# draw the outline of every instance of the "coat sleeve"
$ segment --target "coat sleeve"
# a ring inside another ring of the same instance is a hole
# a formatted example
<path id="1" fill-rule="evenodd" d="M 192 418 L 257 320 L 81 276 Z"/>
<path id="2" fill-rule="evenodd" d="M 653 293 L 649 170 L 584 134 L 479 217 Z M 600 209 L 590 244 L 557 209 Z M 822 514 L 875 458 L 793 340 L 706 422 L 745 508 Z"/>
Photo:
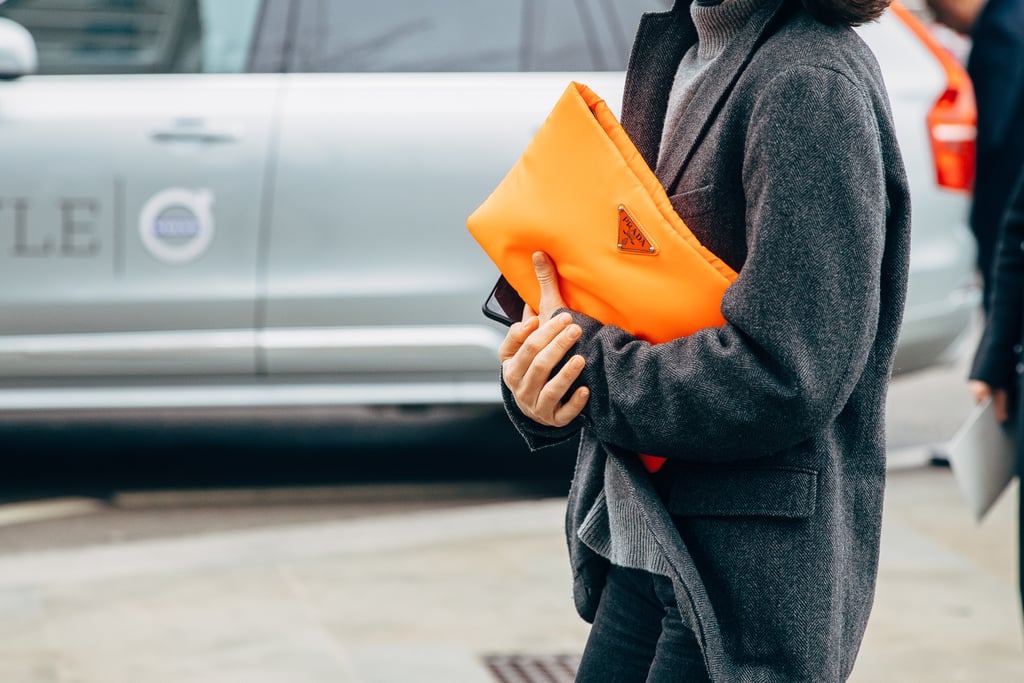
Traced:
<path id="1" fill-rule="evenodd" d="M 1007 390 L 1015 390 L 1016 378 L 1015 368 L 1018 360 L 1022 331 L 1024 299 L 1024 169 L 1022 169 L 1010 206 L 1001 228 L 995 263 L 991 305 L 988 319 L 969 377 L 983 381 L 994 387 Z"/>
<path id="2" fill-rule="evenodd" d="M 503 401 L 507 413 L 511 421 L 530 449 L 535 450 L 560 444 L 576 436 L 583 426 L 584 418 L 578 417 L 567 425 L 559 428 L 542 425 L 525 416 L 519 409 L 511 392 L 502 378 L 500 382 Z M 573 313 L 574 317 L 579 314 Z"/>
<path id="3" fill-rule="evenodd" d="M 575 350 L 588 360 L 581 380 L 592 392 L 582 418 L 600 439 L 629 450 L 672 458 L 709 462 L 750 459 L 771 454 L 809 438 L 840 414 L 867 362 L 878 326 L 881 268 L 887 212 L 885 177 L 876 113 L 864 91 L 839 72 L 815 66 L 793 66 L 773 78 L 761 91 L 751 112 L 742 166 L 748 255 L 740 273 L 722 300 L 725 325 L 655 346 L 575 312 L 584 332 Z"/>

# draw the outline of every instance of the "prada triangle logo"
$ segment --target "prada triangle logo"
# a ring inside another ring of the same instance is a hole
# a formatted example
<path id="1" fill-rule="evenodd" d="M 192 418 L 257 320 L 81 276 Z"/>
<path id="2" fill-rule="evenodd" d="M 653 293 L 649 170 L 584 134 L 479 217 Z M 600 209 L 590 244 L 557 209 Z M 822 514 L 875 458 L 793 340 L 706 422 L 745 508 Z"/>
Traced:
<path id="1" fill-rule="evenodd" d="M 624 205 L 618 205 L 618 212 L 619 217 L 618 226 L 617 250 L 624 253 L 653 255 L 657 253 L 657 248 L 647 236 L 639 224 L 630 214 Z"/>

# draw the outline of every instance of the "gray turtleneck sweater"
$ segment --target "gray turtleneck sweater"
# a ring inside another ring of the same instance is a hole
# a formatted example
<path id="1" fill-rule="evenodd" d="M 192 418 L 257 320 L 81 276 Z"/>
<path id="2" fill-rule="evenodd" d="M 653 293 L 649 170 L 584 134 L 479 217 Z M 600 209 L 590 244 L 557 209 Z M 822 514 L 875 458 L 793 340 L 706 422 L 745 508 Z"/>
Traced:
<path id="1" fill-rule="evenodd" d="M 660 151 L 668 147 L 693 94 L 700 83 L 709 65 L 717 59 L 729 42 L 746 23 L 760 4 L 760 0 L 696 0 L 691 6 L 691 14 L 699 39 L 684 55 L 677 70 L 670 95 L 661 141 Z M 659 151 L 659 164 L 664 155 Z"/>
<path id="2" fill-rule="evenodd" d="M 596 500 L 577 532 L 580 539 L 593 550 L 616 565 L 669 575 L 670 571 L 659 546 L 649 531 L 649 527 L 638 518 L 639 513 L 630 500 L 630 490 L 621 473 L 609 458 L 605 470 L 604 491 Z M 680 62 L 670 94 L 660 150 L 666 149 L 682 119 L 690 99 L 709 65 L 721 54 L 728 42 L 743 28 L 762 0 L 696 0 L 691 6 L 691 13 L 698 35 L 698 42 L 688 50 Z"/>

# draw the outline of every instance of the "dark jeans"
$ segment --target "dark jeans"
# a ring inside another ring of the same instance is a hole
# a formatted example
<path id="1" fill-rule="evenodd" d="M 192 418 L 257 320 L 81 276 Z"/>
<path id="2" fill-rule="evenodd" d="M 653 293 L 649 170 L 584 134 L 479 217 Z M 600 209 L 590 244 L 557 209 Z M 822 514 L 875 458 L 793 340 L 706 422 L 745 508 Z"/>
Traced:
<path id="1" fill-rule="evenodd" d="M 609 570 L 607 580 L 576 678 L 577 683 L 699 683 L 709 681 L 701 650 L 693 632 L 682 623 L 671 582 L 668 578 L 643 571 L 613 566 Z"/>

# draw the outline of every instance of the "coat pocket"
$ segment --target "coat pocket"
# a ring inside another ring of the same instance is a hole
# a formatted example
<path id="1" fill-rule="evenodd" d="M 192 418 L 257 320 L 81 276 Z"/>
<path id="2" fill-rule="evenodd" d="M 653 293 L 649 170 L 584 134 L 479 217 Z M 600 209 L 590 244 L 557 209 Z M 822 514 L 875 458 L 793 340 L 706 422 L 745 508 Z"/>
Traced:
<path id="1" fill-rule="evenodd" d="M 674 210 L 685 222 L 690 218 L 694 218 L 715 211 L 718 201 L 714 184 L 697 188 L 669 196 L 669 198 Z"/>
<path id="2" fill-rule="evenodd" d="M 679 468 L 669 500 L 674 522 L 704 584 L 729 652 L 738 659 L 764 664 L 808 662 L 808 647 L 820 649 L 829 645 L 836 612 L 848 607 L 838 596 L 851 568 L 839 554 L 837 536 L 847 538 L 830 516 L 827 504 L 816 505 L 817 493 L 828 499 L 824 473 L 795 466 L 745 466 Z M 822 680 L 791 670 L 791 681 Z M 855 604 L 854 613 L 859 614 L 862 605 Z M 851 603 L 862 599 L 853 595 Z"/>
<path id="3" fill-rule="evenodd" d="M 725 467 L 721 468 L 687 468 L 676 473 L 669 497 L 668 509 L 673 515 L 693 517 L 715 516 L 776 517 L 792 519 L 805 519 L 814 514 L 817 499 L 818 475 L 817 470 L 795 467 Z"/>

